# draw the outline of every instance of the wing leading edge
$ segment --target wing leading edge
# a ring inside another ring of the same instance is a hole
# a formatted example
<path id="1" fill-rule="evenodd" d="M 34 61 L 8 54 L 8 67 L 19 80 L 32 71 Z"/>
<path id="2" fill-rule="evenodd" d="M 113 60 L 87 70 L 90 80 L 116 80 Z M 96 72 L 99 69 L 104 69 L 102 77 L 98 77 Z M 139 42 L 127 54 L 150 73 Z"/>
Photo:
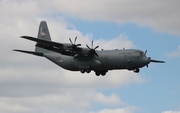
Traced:
<path id="1" fill-rule="evenodd" d="M 22 38 L 36 42 L 37 42 L 36 46 L 38 47 L 42 47 L 41 48 L 56 52 L 66 55 L 68 55 L 72 56 L 69 51 L 65 50 L 64 48 L 64 44 L 51 41 L 41 39 L 28 36 L 21 36 L 21 38 Z"/>
<path id="2" fill-rule="evenodd" d="M 21 38 L 22 38 L 33 41 L 43 44 L 51 46 L 59 47 L 63 46 L 63 44 L 51 41 L 45 40 L 40 39 L 28 36 L 21 36 Z"/>

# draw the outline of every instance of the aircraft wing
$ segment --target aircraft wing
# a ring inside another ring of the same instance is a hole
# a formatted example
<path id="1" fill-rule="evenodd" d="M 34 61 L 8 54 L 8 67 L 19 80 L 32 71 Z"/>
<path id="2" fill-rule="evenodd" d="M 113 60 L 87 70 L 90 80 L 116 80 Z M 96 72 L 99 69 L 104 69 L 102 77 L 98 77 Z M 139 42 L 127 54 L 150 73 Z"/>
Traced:
<path id="1" fill-rule="evenodd" d="M 60 53 L 64 55 L 72 56 L 77 57 L 88 57 L 94 54 L 98 57 L 97 53 L 96 53 L 95 49 L 99 47 L 100 46 L 95 47 L 95 48 L 90 48 L 90 47 L 86 45 L 88 48 L 77 47 L 74 49 L 73 50 L 74 43 L 73 45 L 69 44 L 64 44 L 51 41 L 45 40 L 40 39 L 28 36 L 21 36 L 21 38 L 22 38 L 33 41 L 37 42 L 36 46 L 52 51 Z M 24 52 L 26 51 L 19 50 L 15 50 L 20 52 Z M 93 40 L 92 42 L 92 47 L 93 47 Z M 79 43 L 78 45 L 80 45 Z"/>
<path id="2" fill-rule="evenodd" d="M 63 44 L 51 41 L 44 40 L 32 37 L 28 36 L 21 36 L 21 38 L 27 39 L 33 41 L 40 43 L 41 43 L 51 46 L 59 47 L 63 46 Z"/>
<path id="3" fill-rule="evenodd" d="M 49 50 L 60 53 L 64 55 L 73 56 L 76 54 L 81 53 L 82 49 L 81 47 L 77 47 L 76 50 L 72 50 L 71 46 L 70 48 L 71 44 L 64 44 L 51 41 L 45 40 L 40 39 L 28 36 L 21 36 L 21 38 L 22 38 L 36 42 L 37 42 L 36 46 Z"/>
<path id="4" fill-rule="evenodd" d="M 36 42 L 37 42 L 36 46 L 46 49 L 52 51 L 60 53 L 66 55 L 73 56 L 74 54 L 73 55 L 69 48 L 66 48 L 64 44 L 51 41 L 45 40 L 40 39 L 28 36 L 21 36 L 21 38 L 22 38 Z"/>

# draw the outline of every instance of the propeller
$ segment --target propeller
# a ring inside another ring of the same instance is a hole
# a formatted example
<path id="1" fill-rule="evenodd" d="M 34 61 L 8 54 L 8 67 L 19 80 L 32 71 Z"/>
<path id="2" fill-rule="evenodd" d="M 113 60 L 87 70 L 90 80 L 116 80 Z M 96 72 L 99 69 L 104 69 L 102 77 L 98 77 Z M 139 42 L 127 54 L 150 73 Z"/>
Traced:
<path id="1" fill-rule="evenodd" d="M 147 51 L 146 49 L 145 52 L 145 56 L 147 52 Z"/>
<path id="2" fill-rule="evenodd" d="M 93 46 L 93 41 L 92 41 L 91 45 L 91 49 L 86 43 L 87 48 L 90 50 L 90 53 L 95 54 L 98 58 L 98 55 L 96 51 L 95 50 L 100 46 L 96 46 L 94 49 Z"/>
<path id="3" fill-rule="evenodd" d="M 77 37 L 75 37 L 74 42 L 75 43 L 73 43 L 70 37 L 69 40 L 70 41 L 72 45 L 70 46 L 68 46 L 68 48 L 72 48 L 73 51 L 76 51 L 76 48 L 79 46 L 81 46 L 81 44 L 76 44 Z"/>
<path id="4" fill-rule="evenodd" d="M 145 50 L 144 54 L 145 53 L 146 56 L 147 50 Z M 146 66 L 148 69 L 148 64 Z M 150 60 L 150 57 L 149 58 Z"/>

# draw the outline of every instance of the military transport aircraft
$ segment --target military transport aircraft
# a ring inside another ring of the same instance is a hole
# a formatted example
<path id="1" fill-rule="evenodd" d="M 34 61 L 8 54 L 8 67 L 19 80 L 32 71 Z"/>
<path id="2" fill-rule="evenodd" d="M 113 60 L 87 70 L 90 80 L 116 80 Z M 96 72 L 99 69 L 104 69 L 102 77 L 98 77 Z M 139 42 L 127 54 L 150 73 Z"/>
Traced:
<path id="1" fill-rule="evenodd" d="M 90 47 L 86 44 L 87 48 L 79 47 L 82 45 L 80 44 L 76 44 L 77 37 L 76 36 L 74 42 L 69 38 L 70 43 L 60 43 L 51 41 L 51 39 L 48 28 L 46 22 L 47 21 L 41 21 L 37 38 L 32 37 L 28 36 L 21 36 L 21 39 L 22 38 L 36 42 L 35 49 L 35 51 L 15 50 L 13 51 L 16 51 L 34 55 L 44 57 L 48 59 L 63 68 L 72 71 L 79 71 L 82 73 L 89 73 L 93 70 L 97 76 L 101 75 L 104 76 L 109 70 L 122 69 L 132 70 L 137 73 L 141 70 L 138 69 L 147 66 L 147 68 L 150 62 L 162 63 L 166 63 L 163 61 L 153 60 L 149 57 L 146 56 L 147 51 L 144 52 L 140 50 L 134 49 L 125 49 L 117 50 L 119 49 L 111 50 L 95 50 L 100 46 L 93 47 L 93 40 Z"/>

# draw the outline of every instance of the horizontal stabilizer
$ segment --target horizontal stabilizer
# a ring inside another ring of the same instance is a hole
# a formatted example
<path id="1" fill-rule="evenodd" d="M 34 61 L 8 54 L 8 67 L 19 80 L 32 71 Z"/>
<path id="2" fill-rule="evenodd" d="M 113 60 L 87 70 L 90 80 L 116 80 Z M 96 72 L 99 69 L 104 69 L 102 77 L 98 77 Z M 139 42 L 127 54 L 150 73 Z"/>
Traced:
<path id="1" fill-rule="evenodd" d="M 15 51 L 24 53 L 31 54 L 38 56 L 43 56 L 43 53 L 35 52 L 31 51 L 19 50 L 12 50 Z"/>
<path id="2" fill-rule="evenodd" d="M 63 44 L 51 41 L 40 39 L 28 36 L 22 36 L 20 37 L 26 39 L 40 43 L 42 43 L 46 45 L 59 47 L 62 46 L 63 46 Z"/>

